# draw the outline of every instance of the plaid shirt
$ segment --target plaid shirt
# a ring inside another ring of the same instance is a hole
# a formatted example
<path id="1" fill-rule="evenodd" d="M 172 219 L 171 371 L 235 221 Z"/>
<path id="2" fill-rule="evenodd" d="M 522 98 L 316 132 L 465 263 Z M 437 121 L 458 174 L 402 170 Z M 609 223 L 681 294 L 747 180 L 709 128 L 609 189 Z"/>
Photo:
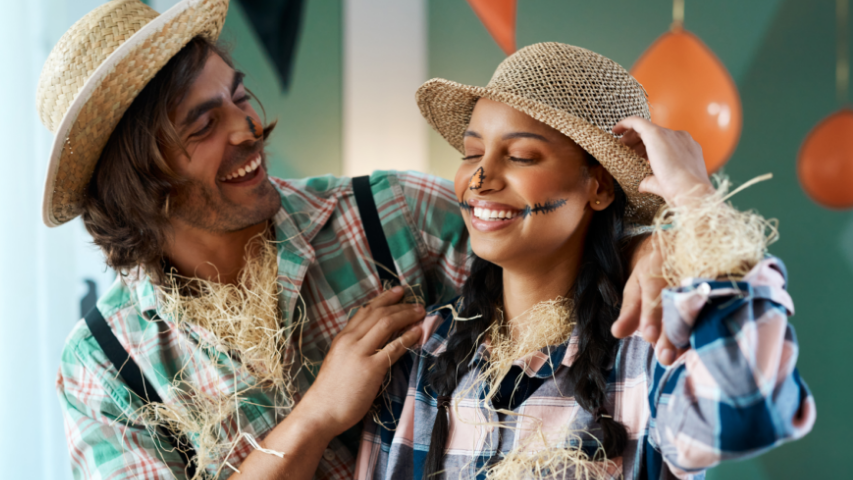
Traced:
<path id="1" fill-rule="evenodd" d="M 308 388 L 333 338 L 347 322 L 347 312 L 373 299 L 380 291 L 380 281 L 371 257 L 349 179 L 327 176 L 298 181 L 271 180 L 281 195 L 282 207 L 274 219 L 278 248 L 278 275 L 285 321 L 293 317 L 300 294 L 309 321 L 301 334 L 302 355 L 316 364 L 302 369 L 296 401 Z M 185 478 L 184 466 L 177 453 L 158 450 L 147 430 L 135 420 L 134 412 L 144 405 L 128 390 L 82 320 L 69 335 L 62 355 L 57 384 L 75 479 L 144 479 Z M 465 277 L 468 257 L 467 235 L 450 181 L 415 173 L 377 172 L 371 176 L 372 189 L 388 243 L 404 285 L 421 285 L 430 303 L 452 299 Z M 184 377 L 206 392 L 230 391 L 252 385 L 252 374 L 244 367 L 215 361 L 207 350 L 192 348 L 208 333 L 190 324 L 180 328 L 161 313 L 162 321 L 149 321 L 160 308 L 159 292 L 147 277 L 138 273 L 117 281 L 98 302 L 98 308 L 125 349 L 167 404 L 178 400 L 169 383 L 180 368 L 186 368 Z M 272 408 L 273 392 L 255 391 L 244 397 L 237 413 L 242 430 L 261 439 L 280 422 Z M 324 454 L 315 476 L 322 479 L 346 479 L 354 477 L 354 453 L 336 438 Z M 252 449 L 245 437 L 226 460 L 238 467 Z M 230 440 L 237 438 L 238 431 L 224 424 Z M 232 471 L 226 467 L 219 477 L 228 477 Z M 206 467 L 213 474 L 221 462 Z M 358 445 L 357 433 L 351 445 Z"/>
<path id="2" fill-rule="evenodd" d="M 695 281 L 663 292 L 664 323 L 668 334 L 680 345 L 693 347 L 667 369 L 656 362 L 652 347 L 638 335 L 621 340 L 607 380 L 606 409 L 628 429 L 629 441 L 622 455 L 607 468 L 609 478 L 644 479 L 702 479 L 705 470 L 723 460 L 758 454 L 785 441 L 801 437 L 810 430 L 816 417 L 813 399 L 795 366 L 798 351 L 794 332 L 787 320 L 794 308 L 785 288 L 784 266 L 771 257 L 761 262 L 740 282 Z M 486 342 L 480 345 L 453 396 L 443 478 L 484 478 L 486 469 L 511 450 L 534 451 L 543 449 L 535 426 L 539 425 L 551 448 L 579 447 L 591 455 L 597 446 L 602 432 L 590 413 L 582 409 L 572 396 L 573 386 L 567 374 L 578 346 L 576 333 L 564 344 L 547 348 L 516 362 L 517 375 L 507 375 L 502 385 L 523 398 L 508 407 L 519 416 L 498 413 L 494 404 L 486 405 L 485 386 L 476 379 L 489 352 Z M 437 409 L 435 392 L 429 387 L 428 374 L 436 356 L 444 351 L 455 324 L 448 308 L 426 318 L 421 346 L 393 366 L 391 383 L 377 417 L 384 426 L 366 419 L 357 466 L 357 479 L 421 479 Z M 579 434 L 578 440 L 567 441 L 566 430 Z M 491 427 L 498 421 L 508 421 L 511 428 Z M 500 397 L 510 396 L 502 387 Z"/>

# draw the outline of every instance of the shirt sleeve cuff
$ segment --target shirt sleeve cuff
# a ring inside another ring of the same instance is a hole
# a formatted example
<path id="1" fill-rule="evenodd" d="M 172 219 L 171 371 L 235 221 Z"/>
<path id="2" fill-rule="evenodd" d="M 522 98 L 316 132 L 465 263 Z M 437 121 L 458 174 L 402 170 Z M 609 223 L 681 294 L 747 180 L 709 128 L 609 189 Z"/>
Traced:
<path id="1" fill-rule="evenodd" d="M 692 278 L 684 279 L 681 286 L 665 289 L 662 294 L 664 330 L 672 343 L 679 348 L 687 348 L 690 343 L 690 336 L 701 311 L 710 300 L 718 298 L 735 296 L 761 298 L 775 302 L 785 308 L 789 316 L 794 314 L 793 303 L 785 288 L 786 284 L 785 269 L 781 262 L 773 256 L 760 261 L 741 281 L 718 281 L 710 279 Z"/>

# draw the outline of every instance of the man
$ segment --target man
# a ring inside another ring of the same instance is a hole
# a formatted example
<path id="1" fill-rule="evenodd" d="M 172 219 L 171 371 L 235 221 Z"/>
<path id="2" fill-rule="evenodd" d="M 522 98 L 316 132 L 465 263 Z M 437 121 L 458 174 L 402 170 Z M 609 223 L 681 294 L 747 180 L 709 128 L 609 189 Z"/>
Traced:
<path id="1" fill-rule="evenodd" d="M 349 179 L 329 177 L 289 181 L 268 178 L 263 145 L 273 126 L 265 126 L 251 104 L 240 74 L 214 45 L 227 12 L 228 0 L 185 0 L 161 16 L 138 0 L 113 0 L 89 13 L 63 36 L 46 62 L 38 88 L 38 106 L 44 124 L 56 134 L 45 192 L 44 215 L 47 226 L 57 226 L 80 215 L 112 267 L 122 274 L 98 302 L 97 311 L 162 401 L 163 411 L 181 411 L 183 405 L 249 386 L 214 431 L 225 451 L 204 444 L 203 432 L 185 431 L 197 451 L 206 453 L 189 464 L 143 413 L 151 406 L 131 391 L 87 323 L 81 321 L 68 337 L 57 381 L 76 478 L 183 478 L 187 471 L 240 478 L 352 478 L 358 437 L 347 431 L 367 414 L 388 368 L 421 333 L 413 324 L 424 317 L 423 307 L 401 303 L 403 288 L 383 290 Z M 243 283 L 241 275 L 253 257 L 249 240 L 260 237 L 275 241 L 280 322 L 293 326 L 304 318 L 287 349 L 300 353 L 294 364 L 293 407 L 282 407 L 277 393 L 251 383 L 256 374 L 246 356 L 228 354 L 226 364 L 218 360 L 230 350 L 192 319 L 176 319 L 165 308 L 179 276 L 251 292 L 257 285 Z M 401 284 L 421 290 L 425 304 L 439 303 L 453 296 L 466 275 L 467 239 L 451 184 L 419 173 L 373 173 L 369 182 Z M 627 336 L 639 325 L 639 285 L 645 285 L 643 296 L 654 296 L 656 286 L 635 268 L 630 306 L 616 330 Z M 641 324 L 660 332 L 659 322 L 649 307 Z M 347 313 L 369 303 L 348 320 Z M 397 341 L 388 342 L 397 331 L 404 331 Z M 179 388 L 189 384 L 192 396 Z"/>

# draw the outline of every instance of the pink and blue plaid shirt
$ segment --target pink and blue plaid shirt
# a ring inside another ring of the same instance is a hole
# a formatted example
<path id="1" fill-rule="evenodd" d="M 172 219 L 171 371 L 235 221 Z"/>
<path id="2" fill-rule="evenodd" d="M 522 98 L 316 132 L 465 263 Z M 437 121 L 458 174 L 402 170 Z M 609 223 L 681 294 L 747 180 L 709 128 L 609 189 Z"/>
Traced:
<path id="1" fill-rule="evenodd" d="M 692 347 L 669 368 L 657 363 L 651 346 L 637 335 L 622 340 L 609 373 L 605 406 L 615 419 L 627 426 L 629 442 L 621 457 L 614 459 L 606 473 L 612 478 L 639 479 L 704 479 L 704 471 L 723 460 L 756 455 L 786 441 L 800 438 L 811 430 L 816 414 L 813 398 L 795 368 L 798 350 L 794 329 L 787 321 L 794 307 L 785 287 L 785 269 L 779 260 L 768 257 L 739 282 L 694 280 L 677 289 L 667 289 L 663 294 L 664 324 L 667 333 L 679 347 Z M 594 453 L 602 434 L 592 415 L 577 404 L 568 375 L 577 346 L 577 334 L 565 343 L 547 348 L 518 362 L 506 379 L 519 398 L 497 408 L 508 408 L 519 416 L 501 414 L 485 400 L 485 386 L 477 380 L 489 349 L 482 343 L 473 357 L 471 369 L 460 380 L 450 408 L 450 430 L 441 478 L 485 478 L 485 471 L 513 449 L 538 450 L 546 446 L 529 438 L 539 432 L 559 442 L 548 446 L 560 448 L 559 440 L 566 430 L 580 433 L 573 441 L 566 440 L 563 445 Z M 383 425 L 366 419 L 356 467 L 358 479 L 421 479 L 437 408 L 435 392 L 429 387 L 428 374 L 436 356 L 444 351 L 455 327 L 449 308 L 427 317 L 421 345 L 392 368 L 392 379 L 377 417 Z M 497 422 L 507 422 L 507 428 L 492 426 Z"/>

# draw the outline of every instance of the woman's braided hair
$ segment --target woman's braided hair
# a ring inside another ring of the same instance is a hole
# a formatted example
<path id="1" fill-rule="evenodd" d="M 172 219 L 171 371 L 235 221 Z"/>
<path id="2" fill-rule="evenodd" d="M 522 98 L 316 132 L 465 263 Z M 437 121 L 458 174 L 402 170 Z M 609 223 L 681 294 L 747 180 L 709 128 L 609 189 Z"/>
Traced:
<path id="1" fill-rule="evenodd" d="M 574 298 L 578 335 L 578 351 L 569 370 L 569 378 L 573 382 L 576 401 L 582 408 L 591 413 L 602 428 L 603 436 L 602 446 L 608 459 L 621 456 L 628 438 L 625 426 L 608 415 L 605 408 L 607 371 L 619 341 L 612 336 L 610 329 L 619 313 L 622 289 L 625 283 L 625 271 L 620 249 L 626 198 L 620 186 L 614 180 L 615 198 L 609 207 L 593 215 L 585 240 L 583 260 L 575 283 L 569 294 Z M 437 413 L 424 468 L 424 480 L 441 471 L 449 431 L 448 400 L 467 371 L 469 360 L 482 336 L 496 318 L 496 307 L 503 297 L 502 268 L 475 256 L 470 275 L 462 287 L 464 304 L 460 313 L 462 317 L 481 316 L 474 320 L 455 323 L 455 330 L 448 340 L 446 351 L 437 357 L 428 381 L 437 398 L 444 400 Z M 600 164 L 591 156 L 587 154 L 587 167 Z"/>

